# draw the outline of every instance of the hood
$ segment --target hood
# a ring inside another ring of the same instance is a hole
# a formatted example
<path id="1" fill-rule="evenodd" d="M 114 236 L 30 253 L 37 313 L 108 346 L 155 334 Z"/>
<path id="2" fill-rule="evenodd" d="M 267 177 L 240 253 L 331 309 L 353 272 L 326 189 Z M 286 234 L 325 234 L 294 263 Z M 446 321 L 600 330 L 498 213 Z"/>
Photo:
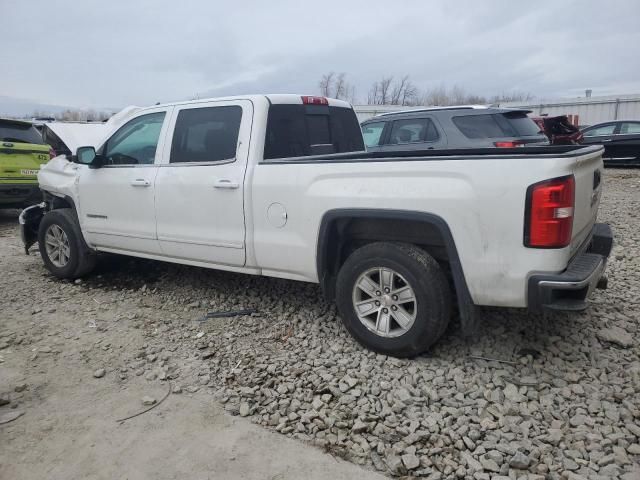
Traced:
<path id="1" fill-rule="evenodd" d="M 93 146 L 97 149 L 104 140 L 109 130 L 108 126 L 104 123 L 85 123 L 63 122 L 53 122 L 44 124 L 44 128 L 51 131 L 67 146 L 70 151 L 75 153 L 78 147 L 83 146 Z"/>

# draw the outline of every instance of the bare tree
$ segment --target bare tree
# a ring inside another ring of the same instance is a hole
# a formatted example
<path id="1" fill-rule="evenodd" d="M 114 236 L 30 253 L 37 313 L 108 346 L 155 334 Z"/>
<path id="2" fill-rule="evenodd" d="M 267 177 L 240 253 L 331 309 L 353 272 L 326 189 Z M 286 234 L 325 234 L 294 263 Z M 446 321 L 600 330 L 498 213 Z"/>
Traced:
<path id="1" fill-rule="evenodd" d="M 418 88 L 409 80 L 409 76 L 407 74 L 399 80 L 401 81 L 395 83 L 392 89 L 389 103 L 393 105 L 398 105 L 409 106 L 416 105 L 418 103 Z"/>
<path id="2" fill-rule="evenodd" d="M 531 101 L 536 97 L 529 92 L 511 91 L 513 92 L 503 92 L 502 94 L 493 96 L 490 101 L 492 103 L 496 103 L 496 104 L 508 102 Z"/>
<path id="3" fill-rule="evenodd" d="M 388 77 L 384 77 L 379 81 L 375 82 L 370 89 L 368 97 L 368 103 L 378 105 L 385 105 L 392 104 L 393 96 L 393 91 L 392 87 L 393 77 L 392 76 Z"/>
<path id="4" fill-rule="evenodd" d="M 449 104 L 449 99 L 445 85 L 440 86 L 428 89 L 422 97 L 422 101 L 420 103 L 424 105 L 437 106 L 444 106 Z"/>
<path id="5" fill-rule="evenodd" d="M 354 85 L 350 84 L 347 80 L 347 76 L 345 72 L 342 72 L 336 75 L 334 71 L 329 73 L 322 75 L 319 85 L 320 93 L 322 96 L 345 100 L 351 103 L 355 103 L 355 94 L 356 90 Z"/>
<path id="6" fill-rule="evenodd" d="M 374 83 L 371 87 L 368 93 L 368 98 L 367 103 L 370 105 L 378 104 L 379 90 L 379 86 L 378 82 L 374 82 Z"/>
<path id="7" fill-rule="evenodd" d="M 379 94 L 380 103 L 378 104 L 385 105 L 390 104 L 391 98 L 391 86 L 393 79 L 392 75 L 389 77 L 383 77 L 380 82 L 380 96 Z"/>
<path id="8" fill-rule="evenodd" d="M 326 74 L 323 74 L 321 79 L 319 83 L 320 92 L 321 96 L 330 97 L 333 89 L 334 80 L 335 72 L 330 72 Z"/>
<path id="9" fill-rule="evenodd" d="M 346 86 L 347 88 L 345 77 L 346 76 L 344 72 L 341 72 L 337 77 L 335 81 L 333 93 L 333 98 L 342 99 L 346 94 Z"/>
<path id="10" fill-rule="evenodd" d="M 470 104 L 483 104 L 487 103 L 487 99 L 484 97 L 479 95 L 467 93 L 465 89 L 455 84 L 451 89 L 447 89 L 443 84 L 441 86 L 433 88 L 427 91 L 422 98 L 422 104 L 436 106 L 448 106 Z"/>

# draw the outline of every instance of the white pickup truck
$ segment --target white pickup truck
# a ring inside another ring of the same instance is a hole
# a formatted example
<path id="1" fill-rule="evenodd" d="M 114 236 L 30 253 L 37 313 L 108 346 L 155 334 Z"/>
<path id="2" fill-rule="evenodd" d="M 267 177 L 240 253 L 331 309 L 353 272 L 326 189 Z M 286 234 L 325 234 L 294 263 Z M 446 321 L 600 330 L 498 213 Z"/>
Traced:
<path id="1" fill-rule="evenodd" d="M 71 160 L 58 156 L 41 169 L 38 178 L 45 202 L 22 213 L 19 221 L 26 250 L 37 241 L 44 264 L 58 278 L 74 278 L 92 271 L 97 252 L 108 252 L 231 271 L 320 283 L 328 299 L 335 300 L 346 328 L 359 342 L 380 353 L 410 357 L 426 350 L 442 335 L 455 309 L 466 332 L 475 325 L 476 306 L 522 307 L 536 313 L 544 309 L 578 310 L 586 307 L 586 299 L 596 286 L 605 287 L 603 274 L 613 241 L 610 228 L 595 222 L 602 188 L 602 149 L 598 147 L 525 147 L 506 149 L 430 150 L 366 153 L 355 113 L 346 102 L 321 97 L 286 95 L 256 95 L 166 104 L 138 110 L 97 149 L 82 146 Z"/>

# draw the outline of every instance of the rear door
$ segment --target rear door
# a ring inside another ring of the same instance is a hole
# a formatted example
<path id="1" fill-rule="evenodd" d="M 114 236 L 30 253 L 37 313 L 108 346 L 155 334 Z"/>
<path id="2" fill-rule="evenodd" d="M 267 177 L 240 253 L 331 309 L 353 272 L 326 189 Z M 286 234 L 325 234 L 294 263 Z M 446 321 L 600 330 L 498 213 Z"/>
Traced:
<path id="1" fill-rule="evenodd" d="M 205 102 L 176 107 L 171 122 L 168 147 L 157 177 L 156 204 L 157 234 L 163 254 L 172 257 L 217 264 L 243 266 L 245 261 L 244 179 L 247 165 L 254 105 L 248 100 L 235 101 Z"/>
<path id="2" fill-rule="evenodd" d="M 410 150 L 439 149 L 446 148 L 447 142 L 443 132 L 438 128 L 434 119 L 428 116 L 417 118 L 411 118 L 394 120 L 391 126 L 388 134 L 385 134 L 384 143 L 378 151 L 399 151 Z"/>
<path id="3" fill-rule="evenodd" d="M 78 189 L 79 193 L 79 215 L 83 230 L 92 245 L 106 250 L 112 249 L 155 254 L 160 254 L 160 250 L 157 238 L 154 200 L 156 192 L 155 182 L 158 170 L 158 161 L 162 157 L 163 143 L 172 107 L 145 110 L 143 114 L 134 117 L 117 130 L 98 151 L 106 157 L 106 163 L 103 167 L 92 169 L 86 166 L 79 167 Z"/>
<path id="4" fill-rule="evenodd" d="M 622 122 L 619 127 L 619 129 L 614 137 L 612 144 L 615 148 L 615 159 L 622 163 L 640 161 L 640 122 Z"/>
<path id="5" fill-rule="evenodd" d="M 584 137 L 583 144 L 595 145 L 600 144 L 606 148 L 603 156 L 606 160 L 616 156 L 617 147 L 615 144 L 615 135 L 617 127 L 616 123 L 612 122 L 600 125 L 599 125 L 585 129 L 583 132 Z"/>

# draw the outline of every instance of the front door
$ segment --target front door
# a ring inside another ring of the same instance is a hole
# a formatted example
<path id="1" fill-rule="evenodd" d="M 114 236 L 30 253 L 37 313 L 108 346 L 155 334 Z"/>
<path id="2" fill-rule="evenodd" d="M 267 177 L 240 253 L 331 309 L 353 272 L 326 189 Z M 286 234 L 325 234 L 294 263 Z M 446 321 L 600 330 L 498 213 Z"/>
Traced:
<path id="1" fill-rule="evenodd" d="M 114 133 L 98 151 L 105 157 L 105 166 L 98 168 L 80 167 L 78 181 L 80 222 L 89 242 L 96 247 L 154 254 L 159 254 L 160 250 L 157 238 L 154 200 L 155 192 L 155 183 L 158 170 L 156 159 L 161 157 L 164 134 L 166 131 L 170 109 L 149 110 L 130 120 Z"/>
<path id="2" fill-rule="evenodd" d="M 243 266 L 245 262 L 244 181 L 247 164 L 253 109 L 251 101 L 237 101 L 205 102 L 175 107 L 170 127 L 172 131 L 156 181 L 156 212 L 158 237 L 162 253 L 167 256 L 222 265 Z"/>

